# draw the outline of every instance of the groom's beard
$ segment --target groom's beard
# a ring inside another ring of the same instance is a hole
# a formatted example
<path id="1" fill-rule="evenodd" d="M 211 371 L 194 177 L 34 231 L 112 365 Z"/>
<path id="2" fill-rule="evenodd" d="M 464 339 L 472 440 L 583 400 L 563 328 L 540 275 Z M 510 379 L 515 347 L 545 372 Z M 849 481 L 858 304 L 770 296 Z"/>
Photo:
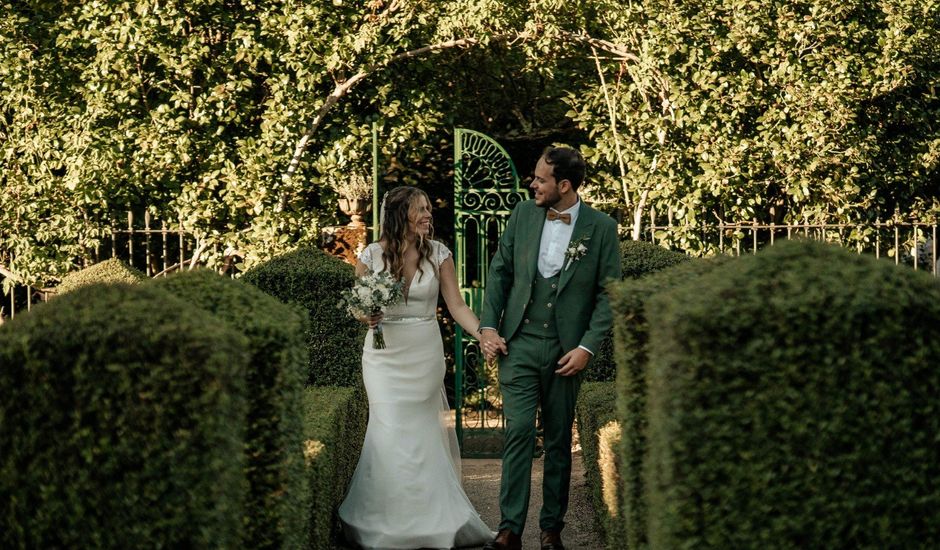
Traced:
<path id="1" fill-rule="evenodd" d="M 561 195 L 556 191 L 550 194 L 548 193 L 542 193 L 542 202 L 537 204 L 537 206 L 546 210 L 555 207 L 561 200 Z"/>

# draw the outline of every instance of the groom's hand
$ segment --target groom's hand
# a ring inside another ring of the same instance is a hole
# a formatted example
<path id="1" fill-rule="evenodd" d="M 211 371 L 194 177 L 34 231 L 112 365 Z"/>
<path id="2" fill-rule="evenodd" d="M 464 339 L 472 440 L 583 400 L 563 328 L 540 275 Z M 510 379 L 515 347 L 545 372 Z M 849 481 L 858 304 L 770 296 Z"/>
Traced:
<path id="1" fill-rule="evenodd" d="M 577 347 L 564 355 L 559 359 L 558 364 L 560 368 L 554 372 L 561 376 L 572 376 L 583 370 L 587 365 L 591 358 L 591 354 L 583 348 Z"/>
<path id="2" fill-rule="evenodd" d="M 496 330 L 487 328 L 480 331 L 480 345 L 487 361 L 494 361 L 500 354 L 504 355 L 508 353 L 508 349 L 504 339 L 500 336 Z"/>

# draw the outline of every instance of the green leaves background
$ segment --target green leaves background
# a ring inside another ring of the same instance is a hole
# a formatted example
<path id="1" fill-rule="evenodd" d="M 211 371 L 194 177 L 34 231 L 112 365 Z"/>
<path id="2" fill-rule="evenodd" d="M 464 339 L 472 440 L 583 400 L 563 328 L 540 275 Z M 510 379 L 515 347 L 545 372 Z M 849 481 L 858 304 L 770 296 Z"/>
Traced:
<path id="1" fill-rule="evenodd" d="M 197 237 L 212 267 L 226 248 L 242 250 L 246 268 L 281 252 L 316 241 L 321 225 L 335 223 L 335 183 L 350 171 L 370 169 L 371 125 L 378 122 L 385 182 L 421 184 L 435 198 L 448 198 L 452 183 L 451 134 L 453 126 L 469 126 L 525 151 L 558 140 L 581 146 L 590 165 L 589 198 L 631 221 L 635 211 L 672 211 L 676 223 L 670 244 L 694 254 L 710 251 L 700 228 L 715 221 L 859 221 L 898 210 L 912 218 L 936 216 L 940 160 L 940 3 L 936 0 L 772 0 L 620 1 L 494 0 L 249 1 L 209 0 L 56 2 L 0 0 L 0 262 L 32 284 L 52 284 L 87 258 L 115 218 L 130 208 L 142 208 Z M 295 173 L 287 178 L 288 168 L 304 135 L 310 135 Z"/>

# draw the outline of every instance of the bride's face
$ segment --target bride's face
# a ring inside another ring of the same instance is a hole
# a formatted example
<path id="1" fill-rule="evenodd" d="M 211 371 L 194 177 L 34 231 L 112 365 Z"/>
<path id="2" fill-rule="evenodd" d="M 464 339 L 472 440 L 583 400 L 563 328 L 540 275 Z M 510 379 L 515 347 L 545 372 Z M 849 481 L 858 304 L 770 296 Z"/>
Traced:
<path id="1" fill-rule="evenodd" d="M 426 197 L 422 195 L 418 195 L 416 199 L 413 201 L 409 210 L 409 230 L 411 234 L 422 237 L 427 237 L 430 233 L 432 221 L 431 211 L 431 207 Z"/>

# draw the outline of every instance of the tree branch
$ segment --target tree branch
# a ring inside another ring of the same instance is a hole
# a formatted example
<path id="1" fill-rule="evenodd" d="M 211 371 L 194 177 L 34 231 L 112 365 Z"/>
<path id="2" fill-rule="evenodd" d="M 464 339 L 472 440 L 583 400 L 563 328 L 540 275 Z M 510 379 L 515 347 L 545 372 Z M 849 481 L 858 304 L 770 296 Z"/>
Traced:
<path id="1" fill-rule="evenodd" d="M 197 246 L 193 253 L 192 257 L 189 261 L 189 265 L 188 270 L 193 270 L 198 264 L 201 258 L 202 253 L 205 251 L 208 246 L 208 241 L 204 239 L 202 240 L 197 240 Z"/>
<path id="2" fill-rule="evenodd" d="M 1 264 L 0 265 L 0 275 L 18 282 L 22 281 L 17 275 Z"/>
<path id="3" fill-rule="evenodd" d="M 639 64 L 641 59 L 635 54 L 624 49 L 618 45 L 606 40 L 594 38 L 582 33 L 575 33 L 564 31 L 560 31 L 559 35 L 562 39 L 583 43 L 616 56 L 624 60 Z"/>
<path id="4" fill-rule="evenodd" d="M 370 64 L 346 80 L 337 84 L 317 113 L 316 117 L 308 124 L 303 136 L 297 142 L 290 163 L 282 177 L 282 181 L 289 181 L 297 171 L 302 157 L 310 140 L 321 124 L 330 110 L 357 84 L 372 74 L 397 62 L 417 57 L 429 53 L 457 47 L 468 47 L 480 45 L 484 42 L 477 38 L 468 38 L 456 39 L 425 46 L 397 54 L 382 62 Z M 636 55 L 609 41 L 593 38 L 583 33 L 560 31 L 559 35 L 561 39 L 585 44 L 616 56 L 624 60 L 639 64 L 640 58 Z M 534 35 L 528 31 L 498 34 L 490 38 L 487 43 L 505 42 L 511 44 L 530 40 Z M 287 195 L 282 193 L 278 205 L 281 210 L 286 207 Z"/>
<path id="5" fill-rule="evenodd" d="M 644 189 L 642 192 L 638 203 L 634 210 L 634 219 L 631 237 L 634 240 L 640 240 L 640 238 L 642 227 L 642 217 L 646 204 L 649 193 L 649 189 Z"/>
<path id="6" fill-rule="evenodd" d="M 616 107 L 609 94 L 604 75 L 597 52 L 596 47 L 592 45 L 591 47 L 596 66 L 608 111 L 609 115 L 611 131 L 614 138 L 615 146 L 619 167 L 622 192 L 625 203 L 629 208 L 630 198 L 626 182 L 623 154 L 620 142 L 619 134 L 616 127 Z"/>
<path id="7" fill-rule="evenodd" d="M 54 289 L 52 288 L 39 287 L 31 285 L 25 282 L 24 279 L 12 271 L 8 268 L 1 264 L 0 265 L 0 274 L 4 277 L 12 280 L 20 285 L 29 286 L 38 290 L 45 293 L 54 292 Z"/>
<path id="8" fill-rule="evenodd" d="M 281 179 L 290 180 L 299 166 L 301 157 L 305 151 L 310 139 L 319 127 L 332 107 L 356 85 L 363 80 L 377 71 L 399 61 L 414 58 L 429 53 L 457 47 L 469 47 L 478 45 L 483 42 L 475 37 L 450 40 L 414 49 L 395 55 L 383 62 L 371 64 L 361 70 L 343 82 L 337 85 L 321 107 L 317 115 L 308 125 L 304 134 L 295 147 L 294 153 L 286 172 Z M 497 35 L 491 38 L 490 42 L 498 42 L 524 40 L 531 38 L 530 34 L 526 31 L 519 33 L 508 33 Z M 281 198 L 282 208 L 286 197 Z"/>

